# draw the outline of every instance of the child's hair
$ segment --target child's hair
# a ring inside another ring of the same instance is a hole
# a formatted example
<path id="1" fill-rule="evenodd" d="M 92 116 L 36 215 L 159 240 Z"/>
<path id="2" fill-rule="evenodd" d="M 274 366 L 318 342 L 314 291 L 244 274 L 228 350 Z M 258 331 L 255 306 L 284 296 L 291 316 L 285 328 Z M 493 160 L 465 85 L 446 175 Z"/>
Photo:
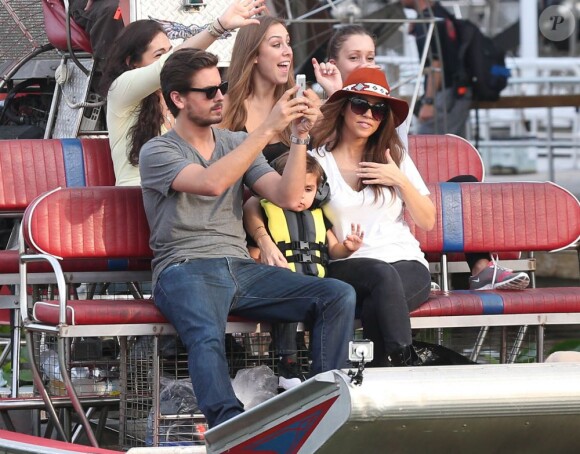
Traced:
<path id="1" fill-rule="evenodd" d="M 317 180 L 317 185 L 319 185 L 323 182 L 324 170 L 315 158 L 308 154 L 307 153 L 306 160 L 306 173 L 310 173 L 315 175 Z M 286 152 L 271 162 L 271 165 L 281 176 L 283 172 L 287 162 L 289 156 L 289 152 Z"/>

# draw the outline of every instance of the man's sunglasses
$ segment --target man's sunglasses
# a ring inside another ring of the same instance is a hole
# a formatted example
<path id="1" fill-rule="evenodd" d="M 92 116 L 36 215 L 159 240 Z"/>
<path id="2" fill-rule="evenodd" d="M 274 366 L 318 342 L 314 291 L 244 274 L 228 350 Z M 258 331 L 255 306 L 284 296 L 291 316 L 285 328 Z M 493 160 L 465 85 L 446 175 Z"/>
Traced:
<path id="1" fill-rule="evenodd" d="M 214 99 L 217 94 L 218 89 L 224 96 L 227 92 L 228 88 L 228 81 L 223 81 L 220 85 L 203 88 L 190 88 L 185 91 L 194 92 L 202 92 L 206 94 L 207 99 Z"/>
<path id="2" fill-rule="evenodd" d="M 364 115 L 370 108 L 372 113 L 373 118 L 378 121 L 382 121 L 386 116 L 389 110 L 389 106 L 385 103 L 381 102 L 373 105 L 366 100 L 361 98 L 354 97 L 349 99 L 351 110 L 354 114 L 359 115 Z"/>

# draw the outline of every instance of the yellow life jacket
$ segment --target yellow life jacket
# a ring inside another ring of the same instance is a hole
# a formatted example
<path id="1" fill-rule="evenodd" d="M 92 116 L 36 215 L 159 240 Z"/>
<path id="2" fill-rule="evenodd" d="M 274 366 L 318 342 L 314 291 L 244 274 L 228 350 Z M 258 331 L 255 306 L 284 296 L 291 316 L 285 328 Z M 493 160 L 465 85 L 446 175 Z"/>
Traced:
<path id="1" fill-rule="evenodd" d="M 325 277 L 326 271 L 325 267 L 328 262 L 328 250 L 326 242 L 326 230 L 322 209 L 306 210 L 299 212 L 282 209 L 263 198 L 261 204 L 268 219 L 268 228 L 271 236 L 278 247 L 285 256 L 291 270 L 299 273 L 321 277 Z"/>

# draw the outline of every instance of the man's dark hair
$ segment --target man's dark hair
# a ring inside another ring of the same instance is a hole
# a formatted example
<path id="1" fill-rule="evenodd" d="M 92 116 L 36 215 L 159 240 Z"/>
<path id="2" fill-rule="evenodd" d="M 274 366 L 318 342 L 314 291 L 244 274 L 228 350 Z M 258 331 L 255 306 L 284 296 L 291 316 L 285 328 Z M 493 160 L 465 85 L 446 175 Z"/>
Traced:
<path id="1" fill-rule="evenodd" d="M 211 53 L 197 49 L 186 48 L 178 50 L 168 58 L 163 67 L 160 76 L 162 93 L 168 108 L 175 118 L 179 115 L 179 110 L 170 98 L 170 93 L 174 91 L 181 93 L 187 92 L 191 86 L 191 80 L 193 75 L 202 69 L 216 67 L 218 62 L 218 57 Z"/>

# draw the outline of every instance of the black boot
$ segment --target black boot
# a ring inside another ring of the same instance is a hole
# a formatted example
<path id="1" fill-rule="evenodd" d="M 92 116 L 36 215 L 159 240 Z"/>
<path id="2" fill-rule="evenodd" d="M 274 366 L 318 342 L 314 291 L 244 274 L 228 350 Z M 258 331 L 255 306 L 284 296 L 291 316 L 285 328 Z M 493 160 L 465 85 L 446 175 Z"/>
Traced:
<path id="1" fill-rule="evenodd" d="M 392 352 L 388 355 L 392 366 L 396 367 L 415 366 L 419 366 L 423 365 L 423 359 L 419 357 L 415 349 L 412 345 L 408 345 Z"/>
<path id="2" fill-rule="evenodd" d="M 414 341 L 413 345 L 403 347 L 393 352 L 388 355 L 391 365 L 396 367 L 405 366 L 432 366 L 451 365 L 474 364 L 474 362 L 460 354 L 440 345 L 417 341 Z"/>

